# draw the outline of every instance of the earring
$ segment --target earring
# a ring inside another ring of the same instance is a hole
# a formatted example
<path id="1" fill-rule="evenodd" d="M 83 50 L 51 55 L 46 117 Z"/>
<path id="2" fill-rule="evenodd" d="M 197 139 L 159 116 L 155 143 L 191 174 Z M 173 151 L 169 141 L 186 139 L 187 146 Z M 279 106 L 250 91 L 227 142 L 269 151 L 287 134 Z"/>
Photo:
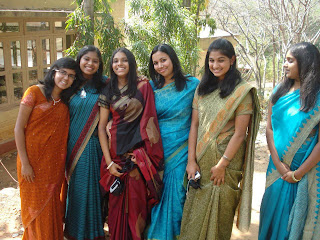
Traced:
<path id="1" fill-rule="evenodd" d="M 233 69 L 233 63 L 230 67 L 230 71 L 234 70 Z"/>

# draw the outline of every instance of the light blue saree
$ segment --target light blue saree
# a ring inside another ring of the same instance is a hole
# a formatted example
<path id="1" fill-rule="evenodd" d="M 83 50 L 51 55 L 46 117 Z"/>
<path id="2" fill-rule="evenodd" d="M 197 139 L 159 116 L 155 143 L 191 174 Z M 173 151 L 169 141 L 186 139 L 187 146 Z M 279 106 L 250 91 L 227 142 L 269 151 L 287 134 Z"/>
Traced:
<path id="1" fill-rule="evenodd" d="M 261 205 L 259 231 L 259 240 L 308 239 L 320 239 L 320 227 L 318 223 L 319 206 L 320 198 L 320 172 L 319 163 L 310 171 L 304 176 L 300 182 L 292 184 L 281 179 L 281 176 L 274 165 L 270 155 L 269 165 L 267 171 L 266 188 Z M 300 91 L 299 89 L 280 98 L 272 108 L 272 114 L 271 119 L 274 137 L 274 143 L 281 161 L 289 165 L 291 170 L 296 170 L 308 157 L 317 143 L 318 139 L 320 112 L 320 101 L 319 96 L 316 104 L 314 108 L 308 112 L 304 112 L 300 111 Z"/>
<path id="2" fill-rule="evenodd" d="M 154 90 L 156 107 L 161 136 L 164 150 L 164 160 L 165 158 L 163 181 L 164 185 L 161 200 L 152 210 L 151 219 L 151 223 L 148 230 L 148 239 L 167 239 L 165 240 L 175 239 L 179 236 L 183 207 L 185 200 L 185 189 L 183 183 L 187 163 L 188 151 L 188 137 L 191 123 L 192 103 L 195 90 L 200 81 L 193 77 L 189 77 L 186 86 L 181 92 L 177 91 L 174 82 L 160 89 L 155 89 L 154 82 L 150 82 Z"/>

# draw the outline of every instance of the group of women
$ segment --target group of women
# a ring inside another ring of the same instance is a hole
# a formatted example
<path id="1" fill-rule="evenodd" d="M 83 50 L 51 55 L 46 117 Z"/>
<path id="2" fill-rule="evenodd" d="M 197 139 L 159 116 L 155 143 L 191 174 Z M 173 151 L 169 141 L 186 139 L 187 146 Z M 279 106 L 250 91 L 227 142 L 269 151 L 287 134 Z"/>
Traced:
<path id="1" fill-rule="evenodd" d="M 22 239 L 95 239 L 105 239 L 104 226 L 106 214 L 110 237 L 114 240 L 141 239 L 230 239 L 234 215 L 238 212 L 238 229 L 248 230 L 250 223 L 254 152 L 254 145 L 259 125 L 260 112 L 256 89 L 241 79 L 241 75 L 236 66 L 236 55 L 232 44 L 224 39 L 217 39 L 209 46 L 205 61 L 205 70 L 201 81 L 183 73 L 176 53 L 171 46 L 164 44 L 157 45 L 150 54 L 149 69 L 151 81 L 138 77 L 136 60 L 132 52 L 125 48 L 115 50 L 110 61 L 110 75 L 108 79 L 102 75 L 103 67 L 100 50 L 93 46 L 86 46 L 80 50 L 77 59 L 61 58 L 52 65 L 43 81 L 27 89 L 21 101 L 15 132 L 18 154 L 18 175 L 21 197 L 21 214 L 25 231 Z M 285 79 L 275 89 L 270 102 L 267 129 L 267 138 L 271 156 L 267 176 L 267 188 L 261 207 L 259 239 L 303 239 L 319 239 L 317 181 L 319 148 L 318 143 L 319 120 L 320 54 L 316 47 L 308 43 L 300 43 L 292 47 L 288 52 L 285 65 Z"/>

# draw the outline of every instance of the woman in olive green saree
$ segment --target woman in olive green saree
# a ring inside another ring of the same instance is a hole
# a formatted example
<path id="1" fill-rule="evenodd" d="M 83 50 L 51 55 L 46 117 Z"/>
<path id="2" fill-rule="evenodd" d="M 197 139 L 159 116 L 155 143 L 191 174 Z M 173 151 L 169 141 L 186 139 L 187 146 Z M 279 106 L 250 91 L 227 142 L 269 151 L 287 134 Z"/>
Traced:
<path id="1" fill-rule="evenodd" d="M 224 39 L 218 39 L 211 44 L 208 50 L 205 63 L 205 74 L 194 96 L 192 123 L 189 138 L 189 150 L 187 170 L 188 178 L 193 178 L 197 170 L 201 173 L 200 188 L 196 189 L 190 188 L 187 197 L 184 208 L 180 239 L 230 239 L 235 212 L 238 206 L 238 229 L 243 230 L 248 230 L 250 223 L 253 169 L 254 144 L 259 124 L 260 114 L 256 90 L 251 86 L 242 80 L 239 71 L 235 68 L 236 64 L 234 49 L 231 43 Z"/>

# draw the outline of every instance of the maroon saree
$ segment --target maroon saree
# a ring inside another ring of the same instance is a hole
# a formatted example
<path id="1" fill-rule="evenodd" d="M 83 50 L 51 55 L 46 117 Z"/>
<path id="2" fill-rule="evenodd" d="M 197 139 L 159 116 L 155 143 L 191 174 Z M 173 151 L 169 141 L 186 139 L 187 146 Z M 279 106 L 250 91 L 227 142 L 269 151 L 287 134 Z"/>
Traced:
<path id="1" fill-rule="evenodd" d="M 137 239 L 143 239 L 143 232 L 150 216 L 151 209 L 159 200 L 161 196 L 162 182 L 158 173 L 163 169 L 163 152 L 160 134 L 155 107 L 153 91 L 148 81 L 139 81 L 136 94 L 132 99 L 125 95 L 113 98 L 110 105 L 106 100 L 106 96 L 103 91 L 99 99 L 99 106 L 109 108 L 112 115 L 112 123 L 108 133 L 109 137 L 109 147 L 112 160 L 122 167 L 129 166 L 121 178 L 124 184 L 124 191 L 118 196 L 109 193 L 109 203 L 108 222 L 111 239 L 122 240 Z M 100 183 L 104 190 L 108 193 L 115 177 L 109 173 L 104 157 L 103 156 L 101 167 L 101 178 Z M 127 153 L 133 153 L 136 158 L 136 164 L 132 164 Z M 125 93 L 126 87 L 121 90 L 121 94 Z"/>

